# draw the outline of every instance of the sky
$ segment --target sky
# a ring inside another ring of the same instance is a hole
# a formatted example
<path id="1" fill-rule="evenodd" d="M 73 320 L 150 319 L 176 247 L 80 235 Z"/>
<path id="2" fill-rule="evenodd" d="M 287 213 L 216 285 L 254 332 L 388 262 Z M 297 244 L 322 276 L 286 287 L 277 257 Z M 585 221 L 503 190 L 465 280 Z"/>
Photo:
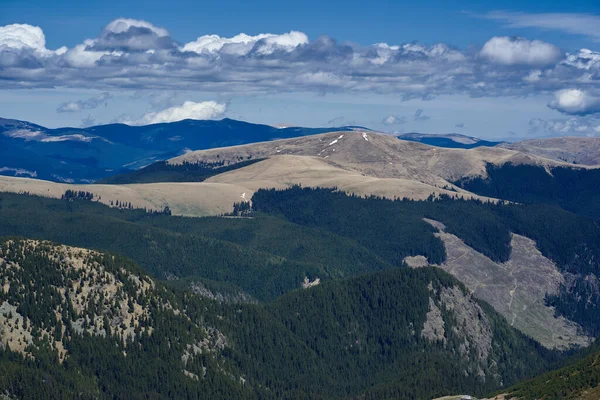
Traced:
<path id="1" fill-rule="evenodd" d="M 317 1 L 289 2 L 261 0 L 208 2 L 148 0 L 144 1 L 0 0 L 0 117 L 25 120 L 49 127 L 80 127 L 117 122 L 135 125 L 174 121 L 186 118 L 209 119 L 231 118 L 276 125 L 326 126 L 359 125 L 386 132 L 462 133 L 487 139 L 508 140 L 569 135 L 600 137 L 600 1 L 423 1 Z"/>

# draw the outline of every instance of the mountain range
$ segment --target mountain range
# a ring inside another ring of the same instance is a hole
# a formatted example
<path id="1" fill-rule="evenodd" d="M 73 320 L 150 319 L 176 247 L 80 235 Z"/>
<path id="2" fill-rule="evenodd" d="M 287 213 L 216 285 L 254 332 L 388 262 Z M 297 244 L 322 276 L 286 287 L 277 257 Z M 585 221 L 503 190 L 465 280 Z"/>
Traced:
<path id="1" fill-rule="evenodd" d="M 116 398 L 431 398 L 460 393 L 503 398 L 560 398 L 562 392 L 574 397 L 597 393 L 597 338 L 600 333 L 600 174 L 600 148 L 594 138 L 560 138 L 508 143 L 489 142 L 453 134 L 436 137 L 417 133 L 396 137 L 356 126 L 328 129 L 278 128 L 235 121 L 193 121 L 137 127 L 110 125 L 81 129 L 49 129 L 14 120 L 1 120 L 0 140 L 7 142 L 6 166 L 0 179 L 0 374 L 0 391 L 16 398 Z M 543 386 L 550 379 L 560 380 L 561 384 Z"/>
<path id="2" fill-rule="evenodd" d="M 460 148 L 468 149 L 482 146 L 491 147 L 504 143 L 504 142 L 491 141 L 483 140 L 478 138 L 455 133 L 445 134 L 406 133 L 397 136 L 399 139 L 404 140 L 413 141 L 439 147 Z"/>
<path id="3" fill-rule="evenodd" d="M 100 125 L 87 128 L 63 128 L 51 129 L 27 122 L 0 118 L 0 145 L 2 149 L 1 175 L 31 177 L 59 182 L 88 183 L 117 173 L 136 169 L 160 160 L 164 160 L 182 154 L 191 149 L 205 149 L 308 135 L 338 130 L 346 130 L 352 127 L 332 128 L 304 128 L 296 127 L 278 128 L 228 119 L 217 121 L 186 120 L 178 122 L 157 124 L 144 126 L 132 126 L 121 124 Z"/>

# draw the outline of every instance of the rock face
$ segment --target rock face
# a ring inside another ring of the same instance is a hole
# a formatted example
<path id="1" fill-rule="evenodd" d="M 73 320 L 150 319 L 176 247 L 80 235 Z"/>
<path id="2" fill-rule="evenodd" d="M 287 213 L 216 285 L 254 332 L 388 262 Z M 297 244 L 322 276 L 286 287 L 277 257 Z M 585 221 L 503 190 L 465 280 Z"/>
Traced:
<path id="1" fill-rule="evenodd" d="M 251 296 L 246 293 L 242 291 L 232 292 L 233 291 L 227 292 L 221 291 L 211 290 L 205 286 L 202 282 L 191 282 L 190 287 L 191 291 L 196 295 L 223 303 L 256 303 L 257 301 Z"/>
<path id="2" fill-rule="evenodd" d="M 466 294 L 457 286 L 443 287 L 436 292 L 430 284 L 429 288 L 432 295 L 429 299 L 429 311 L 420 336 L 432 341 L 442 341 L 445 345 L 450 336 L 444 318 L 452 318 L 451 334 L 460 341 L 459 350 L 462 357 L 478 360 L 484 366 L 491 352 L 493 335 L 491 325 L 485 313 L 470 295 Z"/>
<path id="3" fill-rule="evenodd" d="M 420 335 L 433 343 L 442 343 L 443 347 L 454 346 L 454 350 L 462 359 L 471 361 L 471 367 L 465 370 L 465 374 L 476 376 L 483 380 L 497 377 L 497 366 L 491 355 L 492 351 L 493 333 L 491 324 L 483 309 L 477 303 L 470 294 L 466 294 L 459 286 L 443 286 L 435 289 L 431 282 L 428 288 L 430 292 L 429 309 Z"/>
<path id="4" fill-rule="evenodd" d="M 408 256 L 403 260 L 409 267 L 414 268 L 424 267 L 429 265 L 427 258 L 423 256 Z"/>
<path id="5" fill-rule="evenodd" d="M 455 320 L 460 325 L 452 328 L 458 336 L 463 339 L 459 350 L 464 357 L 470 356 L 480 360 L 487 360 L 491 350 L 492 344 L 492 331 L 490 323 L 485 313 L 477 303 L 469 296 L 464 294 L 456 285 L 451 288 L 445 288 L 441 291 L 440 298 L 442 302 L 448 310 L 452 312 Z"/>
<path id="6" fill-rule="evenodd" d="M 518 235 L 512 235 L 512 250 L 510 259 L 505 263 L 497 263 L 466 245 L 461 239 L 444 231 L 445 227 L 437 221 L 425 220 L 440 230 L 436 235 L 441 238 L 444 243 L 448 259 L 440 267 L 454 276 L 466 285 L 476 297 L 487 302 L 506 318 L 510 324 L 548 348 L 565 348 L 575 345 L 588 345 L 592 339 L 580 333 L 582 329 L 576 324 L 562 317 L 556 317 L 553 308 L 546 305 L 546 294 L 557 294 L 564 279 L 554 263 L 542 255 L 532 240 Z"/>
<path id="7" fill-rule="evenodd" d="M 422 330 L 420 335 L 431 341 L 445 341 L 445 326 L 443 318 L 440 310 L 437 306 L 432 298 L 429 298 L 429 310 Z"/>

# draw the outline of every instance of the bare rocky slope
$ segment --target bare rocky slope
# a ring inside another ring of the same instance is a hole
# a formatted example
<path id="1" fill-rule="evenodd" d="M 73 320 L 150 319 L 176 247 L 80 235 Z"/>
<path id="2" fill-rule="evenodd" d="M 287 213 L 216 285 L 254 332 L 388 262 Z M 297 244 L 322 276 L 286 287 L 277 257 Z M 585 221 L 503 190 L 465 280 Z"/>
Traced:
<path id="1" fill-rule="evenodd" d="M 580 326 L 562 317 L 556 317 L 553 308 L 548 306 L 545 301 L 546 294 L 557 294 L 564 278 L 554 263 L 542 255 L 532 240 L 513 233 L 511 246 L 512 250 L 510 259 L 503 263 L 495 262 L 466 245 L 459 237 L 445 232 L 444 224 L 431 220 L 426 221 L 438 229 L 437 236 L 441 238 L 446 248 L 447 259 L 440 267 L 464 283 L 472 292 L 474 296 L 487 302 L 497 311 L 505 317 L 510 324 L 549 348 L 567 348 L 574 345 L 586 347 L 593 339 L 583 334 Z M 414 257 L 406 261 L 415 268 L 423 265 L 422 259 Z"/>

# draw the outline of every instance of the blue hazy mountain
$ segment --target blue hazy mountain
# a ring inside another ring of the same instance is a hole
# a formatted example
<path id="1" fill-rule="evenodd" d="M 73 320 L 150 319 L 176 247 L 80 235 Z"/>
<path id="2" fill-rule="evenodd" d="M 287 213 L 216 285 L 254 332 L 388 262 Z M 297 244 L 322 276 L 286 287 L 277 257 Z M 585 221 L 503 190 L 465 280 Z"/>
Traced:
<path id="1" fill-rule="evenodd" d="M 0 118 L 0 175 L 33 177 L 55 181 L 74 182 L 91 182 L 121 172 L 131 171 L 154 162 L 171 158 L 190 150 L 198 150 L 237 145 L 317 134 L 332 131 L 350 130 L 356 127 L 311 128 L 295 127 L 278 128 L 267 125 L 255 124 L 229 119 L 217 120 L 190 120 L 141 126 L 131 126 L 123 124 L 114 124 L 95 126 L 87 128 L 62 128 L 52 129 L 24 121 Z"/>
<path id="2" fill-rule="evenodd" d="M 402 140 L 417 142 L 433 146 L 449 148 L 456 148 L 469 149 L 483 146 L 492 147 L 504 142 L 488 141 L 473 137 L 455 133 L 445 134 L 406 133 L 398 136 L 397 137 Z"/>

